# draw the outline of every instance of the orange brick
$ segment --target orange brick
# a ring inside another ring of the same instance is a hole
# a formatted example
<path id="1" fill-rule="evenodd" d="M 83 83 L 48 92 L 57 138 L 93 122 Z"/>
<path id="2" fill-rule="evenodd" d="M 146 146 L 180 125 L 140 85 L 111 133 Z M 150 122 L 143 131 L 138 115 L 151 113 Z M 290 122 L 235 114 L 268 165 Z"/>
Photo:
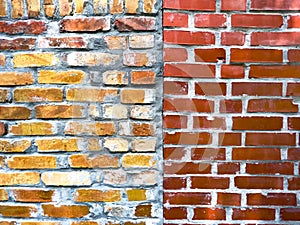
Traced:
<path id="1" fill-rule="evenodd" d="M 39 152 L 56 152 L 60 151 L 67 152 L 71 152 L 76 151 L 74 152 L 81 150 L 80 148 L 82 140 L 77 138 L 64 138 L 60 139 L 56 138 L 53 138 L 49 139 L 37 139 L 36 142 L 37 147 Z"/>
<path id="2" fill-rule="evenodd" d="M 118 95 L 118 93 L 116 89 L 105 89 L 87 88 L 77 88 L 73 89 L 68 89 L 66 95 L 66 96 L 67 101 L 71 101 L 90 102 L 104 102 L 110 100 Z"/>
<path id="3" fill-rule="evenodd" d="M 156 162 L 153 155 L 139 154 L 127 154 L 122 157 L 122 166 L 125 168 L 129 168 L 148 167 L 152 167 L 156 165 Z"/>
<path id="4" fill-rule="evenodd" d="M 53 190 L 34 189 L 33 189 L 12 189 L 11 192 L 16 202 L 50 202 L 53 200 L 55 193 Z"/>
<path id="5" fill-rule="evenodd" d="M 43 204 L 42 207 L 43 211 L 45 216 L 49 217 L 60 218 L 80 218 L 85 216 L 89 214 L 89 207 L 85 205 L 57 205 L 47 204 Z"/>
<path id="6" fill-rule="evenodd" d="M 110 6 L 110 13 L 115 14 L 122 13 L 123 11 L 123 4 L 124 4 L 123 0 L 112 0 Z"/>
<path id="7" fill-rule="evenodd" d="M 3 86 L 9 86 L 26 85 L 31 84 L 35 81 L 34 80 L 32 73 L 13 72 L 0 72 L 0 85 Z"/>
<path id="8" fill-rule="evenodd" d="M 59 72 L 52 70 L 40 70 L 38 74 L 38 81 L 39 83 L 58 84 L 78 84 L 82 82 L 85 75 L 85 72 L 79 70 L 59 71 Z"/>
<path id="9" fill-rule="evenodd" d="M 29 136 L 40 135 L 52 135 L 56 133 L 56 125 L 46 122 L 35 122 L 27 123 L 21 122 L 16 125 L 14 125 L 10 126 L 9 132 L 14 135 L 21 136 L 25 135 Z"/>
<path id="10" fill-rule="evenodd" d="M 24 12 L 24 5 L 23 0 L 13 0 L 11 1 L 12 5 L 12 18 L 19 18 L 23 16 Z"/>
<path id="11" fill-rule="evenodd" d="M 52 168 L 56 168 L 56 157 L 52 156 L 13 156 L 7 160 L 8 166 L 9 168 L 14 169 L 41 169 Z"/>
<path id="12" fill-rule="evenodd" d="M 31 111 L 29 108 L 16 106 L 12 107 L 6 106 L 0 106 L 0 119 L 14 120 L 23 119 L 29 119 L 31 115 Z"/>
<path id="13" fill-rule="evenodd" d="M 130 14 L 134 14 L 137 13 L 139 2 L 138 0 L 125 0 L 125 4 L 126 12 Z"/>
<path id="14" fill-rule="evenodd" d="M 90 157 L 87 155 L 80 154 L 76 155 L 73 155 L 69 157 L 70 165 L 71 167 L 76 168 L 115 168 L 119 167 L 119 162 L 117 157 L 115 157 L 108 155 L 98 155 L 94 157 Z"/>
<path id="15" fill-rule="evenodd" d="M 91 189 L 78 189 L 74 195 L 76 203 L 77 202 L 114 202 L 121 201 L 121 194 L 122 194 L 120 190 L 106 190 L 106 191 Z"/>
<path id="16" fill-rule="evenodd" d="M 5 17 L 7 13 L 7 8 L 6 3 L 7 5 L 6 0 L 4 0 L 0 2 L 0 17 Z"/>
<path id="17" fill-rule="evenodd" d="M 31 142 L 28 140 L 13 140 L 4 139 L 0 140 L 0 152 L 6 153 L 20 152 L 24 152 L 31 146 Z"/>
<path id="18" fill-rule="evenodd" d="M 40 105 L 35 107 L 36 114 L 36 118 L 48 119 L 61 118 L 65 118 L 63 119 L 70 118 L 83 118 L 84 116 L 84 107 L 79 105 Z"/>
<path id="19" fill-rule="evenodd" d="M 153 103 L 155 99 L 155 94 L 154 90 L 148 89 L 125 89 L 121 90 L 121 102 L 126 104 L 127 103 Z"/>
<path id="20" fill-rule="evenodd" d="M 67 134 L 76 135 L 80 134 L 91 135 L 105 136 L 106 135 L 112 135 L 116 132 L 114 123 L 110 122 L 88 122 L 90 123 L 84 122 L 70 122 L 66 125 L 65 132 Z"/>
<path id="21" fill-rule="evenodd" d="M 0 205 L 0 213 L 2 216 L 3 217 L 12 217 L 25 218 L 29 218 L 36 217 L 36 214 L 38 210 L 37 206 L 27 205 Z"/>
<path id="22" fill-rule="evenodd" d="M 17 102 L 44 102 L 42 101 L 48 102 L 46 101 L 54 102 L 58 102 L 63 100 L 63 90 L 58 88 L 19 88 L 14 90 L 14 100 Z"/>
<path id="23" fill-rule="evenodd" d="M 127 47 L 127 40 L 125 36 L 106 36 L 105 38 L 104 36 L 104 41 L 105 41 L 109 49 L 112 50 L 126 49 Z"/>
<path id="24" fill-rule="evenodd" d="M 155 84 L 155 81 L 156 75 L 154 71 L 132 71 L 131 74 L 131 80 L 132 84 Z"/>
<path id="25" fill-rule="evenodd" d="M 3 186 L 22 185 L 34 185 L 39 183 L 40 181 L 40 174 L 37 172 L 18 172 L 10 173 L 4 172 L 6 173 L 0 173 L 0 185 Z"/>

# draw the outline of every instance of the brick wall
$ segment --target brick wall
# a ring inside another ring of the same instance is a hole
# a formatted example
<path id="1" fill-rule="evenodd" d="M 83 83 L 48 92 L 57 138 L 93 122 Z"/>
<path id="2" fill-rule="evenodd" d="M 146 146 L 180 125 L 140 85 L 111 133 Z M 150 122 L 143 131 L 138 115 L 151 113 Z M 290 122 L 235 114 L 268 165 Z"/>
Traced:
<path id="1" fill-rule="evenodd" d="M 165 225 L 217 224 L 298 224 L 300 217 L 299 191 L 300 187 L 299 168 L 300 153 L 298 132 L 300 128 L 299 105 L 300 52 L 297 48 L 300 43 L 300 0 L 164 0 L 163 8 L 164 44 L 164 173 L 164 211 Z"/>
<path id="2" fill-rule="evenodd" d="M 161 69 L 162 65 L 161 34 L 160 1 L 150 0 L 95 0 L 91 1 L 75 0 L 1 0 L 0 5 L 0 129 L 1 136 L 0 141 L 0 225 L 141 225 L 162 223 L 161 172 L 161 113 L 156 111 L 161 110 L 162 76 Z"/>

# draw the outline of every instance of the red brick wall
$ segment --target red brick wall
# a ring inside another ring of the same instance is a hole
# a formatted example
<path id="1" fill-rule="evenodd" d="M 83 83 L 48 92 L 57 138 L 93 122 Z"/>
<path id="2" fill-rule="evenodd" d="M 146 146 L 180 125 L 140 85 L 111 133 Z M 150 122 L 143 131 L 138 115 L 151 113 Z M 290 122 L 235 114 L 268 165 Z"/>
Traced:
<path id="1" fill-rule="evenodd" d="M 300 75 L 300 51 L 296 49 L 300 43 L 300 4 L 297 0 L 164 0 L 163 7 L 164 45 L 164 167 L 165 171 L 164 186 L 164 214 L 165 224 L 185 224 L 294 224 L 300 220 L 299 193 L 300 186 L 299 167 L 300 152 L 299 139 L 300 119 L 299 115 Z"/>

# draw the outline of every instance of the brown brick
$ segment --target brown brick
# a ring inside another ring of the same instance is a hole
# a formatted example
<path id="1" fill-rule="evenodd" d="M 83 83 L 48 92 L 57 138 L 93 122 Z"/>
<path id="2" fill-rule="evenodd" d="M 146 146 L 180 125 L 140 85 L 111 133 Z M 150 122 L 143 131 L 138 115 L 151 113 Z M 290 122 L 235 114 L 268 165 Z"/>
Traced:
<path id="1" fill-rule="evenodd" d="M 48 119 L 61 118 L 65 118 L 63 119 L 70 118 L 83 118 L 84 116 L 84 107 L 79 105 L 40 105 L 35 107 L 36 114 L 36 118 Z"/>
<path id="2" fill-rule="evenodd" d="M 55 53 L 48 53 L 44 52 L 46 53 L 21 53 L 15 54 L 13 60 L 14 66 L 15 68 L 24 67 L 35 67 L 48 66 L 52 66 L 56 65 L 59 61 L 59 59 L 53 54 Z"/>
<path id="3" fill-rule="evenodd" d="M 54 152 L 61 151 L 70 152 L 82 150 L 80 148 L 81 143 L 81 139 L 75 138 L 65 138 L 61 139 L 55 138 L 56 139 L 53 138 L 49 139 L 37 139 L 36 142 L 38 149 L 39 152 Z"/>
<path id="4" fill-rule="evenodd" d="M 63 19 L 60 24 L 60 31 L 63 32 L 91 32 L 102 31 L 106 31 L 110 30 L 110 19 L 107 17 L 87 17 L 83 18 L 71 18 Z"/>
<path id="5" fill-rule="evenodd" d="M 94 157 L 90 157 L 87 155 L 79 154 L 77 155 L 73 155 L 69 157 L 70 165 L 73 168 L 115 168 L 119 167 L 119 162 L 118 157 L 116 157 L 108 155 L 98 155 Z"/>
<path id="6" fill-rule="evenodd" d="M 116 97 L 118 94 L 117 90 L 115 89 L 108 89 L 90 88 L 76 88 L 72 89 L 68 89 L 66 95 L 66 97 L 67 101 L 71 101 L 90 102 L 103 102 L 111 100 L 111 99 Z"/>
<path id="7" fill-rule="evenodd" d="M 0 72 L 0 86 L 9 86 L 26 85 L 31 84 L 35 81 L 34 80 L 32 73 L 27 72 Z"/>
<path id="8" fill-rule="evenodd" d="M 29 218 L 36 217 L 37 210 L 38 212 L 37 206 L 27 205 L 0 205 L 0 213 L 2 216 L 3 217 L 12 217 L 25 218 Z"/>
<path id="9" fill-rule="evenodd" d="M 43 211 L 45 216 L 49 217 L 60 218 L 80 218 L 85 216 L 89 214 L 89 207 L 85 205 L 57 205 L 47 204 L 43 204 L 42 207 Z"/>
<path id="10" fill-rule="evenodd" d="M 19 140 L 15 141 L 15 140 L 2 139 L 1 141 L 0 139 L 0 152 L 5 153 L 21 152 L 25 152 L 31 145 L 31 142 L 28 140 Z"/>
<path id="11" fill-rule="evenodd" d="M 22 0 L 13 0 L 11 1 L 12 5 L 12 18 L 18 18 L 23 17 L 24 13 L 24 4 Z"/>
<path id="12" fill-rule="evenodd" d="M 36 203 L 43 202 L 49 202 L 53 201 L 53 200 L 55 193 L 53 190 L 34 189 L 29 189 L 31 190 L 25 189 L 12 189 L 11 192 L 15 200 L 15 201 L 20 202 L 38 202 Z"/>
<path id="13" fill-rule="evenodd" d="M 2 38 L 0 40 L 0 50 L 7 51 L 24 50 L 31 50 L 35 48 L 35 43 L 36 39 L 34 38 L 16 38 L 12 39 Z"/>
<path id="14" fill-rule="evenodd" d="M 107 190 L 105 191 L 93 189 L 80 189 L 75 192 L 74 197 L 76 202 L 116 202 L 121 201 L 121 194 L 122 194 L 120 190 Z"/>
<path id="15" fill-rule="evenodd" d="M 26 136 L 43 135 L 51 135 L 56 133 L 56 125 L 46 122 L 32 122 L 28 123 L 20 122 L 18 124 L 10 126 L 9 131 L 11 134 L 19 136 L 28 135 Z"/>
<path id="16" fill-rule="evenodd" d="M 56 157 L 52 156 L 13 156 L 7 160 L 8 167 L 12 169 L 37 169 L 56 168 Z"/>
<path id="17" fill-rule="evenodd" d="M 122 165 L 124 168 L 128 168 L 149 167 L 154 167 L 156 164 L 156 162 L 153 156 L 154 155 L 138 154 L 133 154 L 129 153 L 131 154 L 127 154 L 122 157 Z"/>
<path id="18" fill-rule="evenodd" d="M 96 135 L 101 136 L 112 135 L 116 132 L 114 123 L 110 122 L 89 122 L 91 123 L 83 122 L 70 122 L 66 125 L 65 132 L 67 134 L 76 135 L 74 134 Z"/>
<path id="19" fill-rule="evenodd" d="M 42 101 L 58 102 L 63 100 L 63 93 L 62 89 L 56 88 L 19 88 L 14 90 L 14 98 L 16 102 L 44 102 Z"/>
<path id="20" fill-rule="evenodd" d="M 116 20 L 114 24 L 119 31 L 151 31 L 155 30 L 155 22 L 156 24 L 155 18 L 149 17 L 126 17 L 117 19 Z"/>
<path id="21" fill-rule="evenodd" d="M 40 181 L 40 174 L 37 172 L 18 172 L 10 173 L 4 172 L 6 173 L 0 173 L 0 185 L 3 186 L 22 185 L 34 185 L 39 183 Z"/>
<path id="22" fill-rule="evenodd" d="M 41 178 L 45 185 L 54 186 L 82 186 L 91 185 L 90 173 L 88 172 L 78 172 L 74 171 L 70 172 L 43 172 Z"/>
<path id="23" fill-rule="evenodd" d="M 152 207 L 153 206 L 149 204 L 147 205 L 140 205 L 136 206 L 135 211 L 135 216 L 138 217 L 152 217 L 152 212 L 151 214 Z"/>

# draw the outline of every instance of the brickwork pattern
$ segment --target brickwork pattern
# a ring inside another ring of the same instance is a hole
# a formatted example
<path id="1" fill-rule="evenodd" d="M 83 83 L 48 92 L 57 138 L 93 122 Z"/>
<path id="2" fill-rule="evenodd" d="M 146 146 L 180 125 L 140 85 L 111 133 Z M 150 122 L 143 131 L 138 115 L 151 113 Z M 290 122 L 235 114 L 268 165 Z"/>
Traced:
<path id="1" fill-rule="evenodd" d="M 94 0 L 90 1 L 78 0 L 1 0 L 0 5 L 0 135 L 0 202 L 0 225 L 135 225 L 162 224 L 161 173 L 161 121 L 162 59 L 161 19 L 160 15 L 161 3 L 157 0 Z"/>
<path id="2" fill-rule="evenodd" d="M 165 225 L 218 224 L 299 224 L 300 219 L 299 138 L 299 103 L 300 53 L 298 49 L 300 42 L 300 21 L 299 16 L 300 4 L 298 0 L 164 0 L 163 6 L 164 46 L 164 201 L 164 211 Z"/>

